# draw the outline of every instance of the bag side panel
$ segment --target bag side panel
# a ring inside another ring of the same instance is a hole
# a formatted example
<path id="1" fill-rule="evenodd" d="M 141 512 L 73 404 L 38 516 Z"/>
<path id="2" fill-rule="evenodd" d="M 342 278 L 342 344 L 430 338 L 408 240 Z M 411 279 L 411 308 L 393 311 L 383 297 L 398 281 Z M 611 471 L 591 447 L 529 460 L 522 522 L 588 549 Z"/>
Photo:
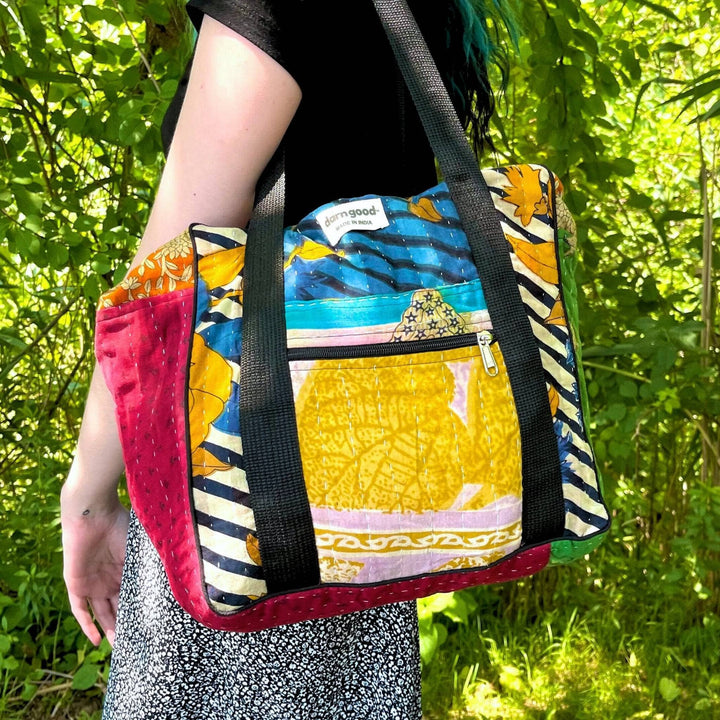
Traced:
<path id="1" fill-rule="evenodd" d="M 538 344 L 545 373 L 560 457 L 566 518 L 566 537 L 575 538 L 587 537 L 604 531 L 607 527 L 609 516 L 601 496 L 593 453 L 587 437 L 576 357 L 566 311 L 560 273 L 555 217 L 556 201 L 553 179 L 547 169 L 541 166 L 522 165 L 482 171 L 492 191 L 496 207 L 502 214 L 505 234 L 512 249 L 512 259 L 521 293 Z"/>
<path id="2" fill-rule="evenodd" d="M 240 388 L 240 356 L 242 347 L 243 275 L 245 252 L 245 232 L 231 228 L 222 229 L 194 226 L 191 234 L 198 258 L 195 313 L 191 344 L 192 348 L 188 384 L 188 412 L 192 481 L 192 502 L 202 566 L 203 582 L 209 605 L 213 612 L 222 613 L 232 612 L 266 594 L 267 590 L 262 571 L 249 490 L 244 470 L 239 408 Z"/>
<path id="3" fill-rule="evenodd" d="M 186 438 L 185 393 L 193 304 L 192 286 L 175 292 L 127 301 L 119 306 L 101 309 L 98 314 L 96 332 L 96 355 L 108 386 L 115 400 L 117 421 L 123 448 L 129 494 L 133 508 L 165 565 L 174 594 L 186 610 L 203 603 L 200 569 L 196 552 L 192 513 L 189 506 L 188 461 Z"/>
<path id="4" fill-rule="evenodd" d="M 577 263 L 577 238 L 575 222 L 562 197 L 563 189 L 559 178 L 553 176 L 556 193 L 555 205 L 556 211 L 558 256 L 561 282 L 567 315 L 571 344 L 574 349 L 583 423 L 588 441 L 591 445 L 589 422 L 590 414 L 586 384 L 582 361 L 582 346 L 580 340 L 580 316 L 578 302 L 578 289 L 575 279 Z M 559 541 L 552 543 L 551 564 L 565 564 L 576 560 L 592 551 L 600 545 L 605 536 L 604 534 L 590 537 L 581 541 L 573 540 Z M 603 483 L 599 468 L 596 464 L 598 498 L 603 498 Z"/>

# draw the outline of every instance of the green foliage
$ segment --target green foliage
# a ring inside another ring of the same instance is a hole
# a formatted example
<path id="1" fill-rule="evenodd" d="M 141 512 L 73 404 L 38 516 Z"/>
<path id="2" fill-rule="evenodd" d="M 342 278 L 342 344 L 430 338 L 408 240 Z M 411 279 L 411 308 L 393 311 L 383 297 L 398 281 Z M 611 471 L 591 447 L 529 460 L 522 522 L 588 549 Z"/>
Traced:
<path id="1" fill-rule="evenodd" d="M 711 266 L 713 183 L 703 185 L 698 179 L 717 165 L 717 143 L 709 123 L 718 71 L 707 67 L 713 52 L 704 29 L 705 5 L 689 3 L 672 10 L 653 3 L 576 3 L 560 0 L 555 3 L 522 3 L 522 15 L 526 36 L 521 59 L 513 70 L 514 88 L 498 126 L 503 138 L 500 161 L 537 158 L 548 163 L 563 179 L 567 200 L 578 220 L 581 261 L 578 271 L 584 364 L 592 403 L 595 447 L 612 494 L 623 484 L 623 507 L 631 510 L 621 523 L 640 515 L 647 540 L 663 517 L 668 537 L 676 536 L 687 518 L 698 510 L 689 500 L 692 486 L 718 482 L 717 418 L 720 413 L 717 343 L 712 331 L 715 308 L 713 274 L 708 272 L 706 298 L 698 281 L 699 269 Z M 693 107 L 695 125 L 687 126 L 691 116 L 683 113 Z"/>
<path id="2" fill-rule="evenodd" d="M 0 713 L 43 712 L 46 701 L 66 706 L 73 696 L 100 697 L 109 649 L 91 650 L 68 611 L 61 575 L 58 517 L 58 490 L 68 467 L 91 368 L 93 311 L 99 294 L 123 275 L 143 228 L 162 159 L 158 126 L 184 65 L 190 41 L 182 4 L 122 0 L 103 6 L 25 0 L 0 4 L 0 131 L 3 141 L 0 157 L 0 230 L 6 240 L 0 250 L 1 313 L 0 318 L 0 379 L 3 401 L 0 423 L 0 542 L 4 563 L 0 572 L 0 679 L 4 685 Z"/>
<path id="3" fill-rule="evenodd" d="M 720 46 L 707 29 L 719 4 L 694 1 L 673 6 L 646 0 L 540 0 L 515 3 L 521 34 L 519 53 L 511 68 L 508 93 L 494 121 L 497 155 L 484 164 L 543 161 L 559 175 L 578 223 L 579 312 L 594 441 L 614 519 L 610 540 L 589 558 L 516 584 L 434 597 L 419 603 L 427 717 L 595 718 L 599 707 L 608 718 L 707 718 L 720 713 L 720 618 L 720 389 L 716 315 L 718 261 L 712 221 L 716 215 L 720 73 L 714 65 Z M 0 424 L 0 546 L 5 562 L 0 572 L 0 716 L 96 718 L 107 670 L 109 647 L 91 648 L 69 615 L 61 579 L 57 493 L 69 464 L 91 367 L 94 306 L 100 293 L 123 276 L 143 228 L 161 165 L 159 125 L 190 48 L 183 4 L 141 0 L 96 3 L 0 2 L 0 228 L 6 240 L 0 250 L 0 379 L 3 401 Z"/>
<path id="4" fill-rule="evenodd" d="M 478 605 L 469 622 L 450 626 L 446 640 L 424 672 L 425 717 L 462 719 L 551 718 L 574 720 L 596 719 L 599 707 L 608 720 L 679 718 L 694 720 L 715 717 L 720 711 L 720 683 L 717 673 L 719 616 L 711 612 L 689 613 L 687 601 L 670 601 L 667 595 L 652 592 L 663 585 L 643 571 L 662 572 L 662 563 L 656 555 L 648 568 L 616 561 L 609 546 L 599 550 L 592 564 L 602 567 L 602 578 L 582 562 L 572 568 L 560 568 L 513 586 L 486 587 L 463 592 Z"/>
<path id="5" fill-rule="evenodd" d="M 595 718 L 599 707 L 606 718 L 666 717 L 703 718 L 720 714 L 720 684 L 717 678 L 720 596 L 718 584 L 720 453 L 720 388 L 716 325 L 717 261 L 711 222 L 717 196 L 717 70 L 711 66 L 719 45 L 706 34 L 706 4 L 689 3 L 673 8 L 650 2 L 585 2 L 559 1 L 520 4 L 525 36 L 497 128 L 502 138 L 496 162 L 540 160 L 559 173 L 578 223 L 581 332 L 594 442 L 615 522 L 607 544 L 579 568 L 560 568 L 514 587 L 466 591 L 478 608 L 469 622 L 450 622 L 442 610 L 458 596 L 421 603 L 427 709 L 430 717 L 537 718 Z"/>
<path id="6" fill-rule="evenodd" d="M 427 665 L 431 662 L 438 649 L 448 639 L 447 623 L 468 625 L 472 614 L 477 610 L 477 604 L 469 593 L 454 592 L 438 594 L 418 601 L 418 616 L 420 631 L 420 649 L 422 662 Z"/>

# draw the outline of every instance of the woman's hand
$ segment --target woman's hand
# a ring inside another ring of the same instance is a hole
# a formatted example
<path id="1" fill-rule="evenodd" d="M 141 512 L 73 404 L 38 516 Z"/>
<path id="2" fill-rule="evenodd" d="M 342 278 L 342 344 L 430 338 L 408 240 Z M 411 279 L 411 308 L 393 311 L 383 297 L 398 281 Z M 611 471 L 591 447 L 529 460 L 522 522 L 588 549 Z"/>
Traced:
<path id="1" fill-rule="evenodd" d="M 71 609 L 86 636 L 97 646 L 101 640 L 98 624 L 112 645 L 114 643 L 119 591 L 125 555 L 125 545 L 130 513 L 118 502 L 114 508 L 100 512 L 82 511 L 78 514 L 71 509 L 72 503 L 64 499 L 64 505 L 61 517 L 64 560 L 64 577 L 68 592 Z"/>
<path id="2" fill-rule="evenodd" d="M 97 646 L 101 640 L 101 636 L 92 616 L 113 643 L 119 590 L 125 553 L 125 546 L 129 514 L 119 501 L 117 493 L 118 480 L 123 470 L 123 457 L 115 419 L 115 406 L 101 373 L 96 369 L 92 377 L 75 455 L 66 481 L 61 492 L 61 516 L 64 559 L 64 577 L 67 587 L 72 611 L 86 636 Z"/>

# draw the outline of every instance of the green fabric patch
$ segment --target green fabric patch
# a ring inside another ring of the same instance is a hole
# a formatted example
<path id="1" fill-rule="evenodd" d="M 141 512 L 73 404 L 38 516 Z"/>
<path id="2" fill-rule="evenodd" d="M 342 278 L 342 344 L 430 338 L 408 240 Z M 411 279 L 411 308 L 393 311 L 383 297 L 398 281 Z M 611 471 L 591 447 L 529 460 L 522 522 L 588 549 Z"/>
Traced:
<path id="1" fill-rule="evenodd" d="M 586 555 L 594 551 L 604 540 L 606 533 L 602 533 L 585 539 L 573 540 L 561 540 L 552 542 L 550 559 L 548 565 L 554 565 L 567 564 L 573 562 Z"/>
<path id="2" fill-rule="evenodd" d="M 575 280 L 575 273 L 577 265 L 577 255 L 568 241 L 568 231 L 558 227 L 558 253 L 560 264 L 560 277 L 565 305 L 575 356 L 584 426 L 588 442 L 592 445 L 589 428 L 590 412 L 586 382 L 582 362 L 582 349 L 579 340 L 580 335 L 579 330 L 580 321 L 578 303 L 578 292 Z M 596 462 L 596 470 L 599 490 L 603 494 L 604 482 Z"/>

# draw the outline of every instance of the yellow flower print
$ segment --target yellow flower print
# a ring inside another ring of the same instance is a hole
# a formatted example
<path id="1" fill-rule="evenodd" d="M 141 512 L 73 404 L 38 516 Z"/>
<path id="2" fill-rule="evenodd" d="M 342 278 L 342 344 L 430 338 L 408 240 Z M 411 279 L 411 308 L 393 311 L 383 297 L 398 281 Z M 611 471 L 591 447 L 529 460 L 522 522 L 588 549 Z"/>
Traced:
<path id="1" fill-rule="evenodd" d="M 185 233 L 162 246 L 129 272 L 127 277 L 118 285 L 110 290 L 101 297 L 100 306 L 104 308 L 115 306 L 138 299 L 170 292 L 192 286 L 193 282 L 193 246 L 188 230 Z"/>
<path id="2" fill-rule="evenodd" d="M 135 276 L 129 275 L 120 283 L 119 287 L 126 291 L 128 299 L 131 300 L 135 299 L 133 292 L 137 290 L 143 286 Z"/>
<path id="3" fill-rule="evenodd" d="M 173 260 L 179 258 L 186 257 L 192 253 L 192 243 L 189 234 L 186 232 L 161 246 L 156 253 L 157 258 L 169 259 Z"/>
<path id="4" fill-rule="evenodd" d="M 222 356 L 207 346 L 203 337 L 196 333 L 193 337 L 188 383 L 188 410 L 191 452 L 194 474 L 210 475 L 217 470 L 229 469 L 228 465 L 216 458 L 201 446 L 209 434 L 211 425 L 222 413 L 231 392 L 232 369 Z"/>
<path id="5" fill-rule="evenodd" d="M 304 260 L 317 260 L 334 254 L 344 258 L 345 252 L 341 250 L 337 251 L 331 248 L 311 240 L 305 240 L 301 246 L 292 250 L 283 268 L 288 269 L 291 265 L 294 259 L 298 257 Z"/>
<path id="6" fill-rule="evenodd" d="M 555 254 L 556 250 L 554 242 L 533 243 L 506 233 L 506 238 L 512 246 L 516 255 L 523 263 L 527 267 L 545 281 L 549 283 L 558 284 L 559 278 Z"/>
<path id="7" fill-rule="evenodd" d="M 439 212 L 430 198 L 423 197 L 419 199 L 417 203 L 411 202 L 409 203 L 408 208 L 411 213 L 422 219 L 434 222 L 439 222 L 442 220 L 442 216 Z"/>
<path id="8" fill-rule="evenodd" d="M 136 268 L 135 274 L 140 277 L 144 275 L 146 270 L 153 270 L 156 268 L 156 264 L 152 261 L 152 256 L 144 259 L 140 266 Z"/>
<path id="9" fill-rule="evenodd" d="M 519 218 L 524 227 L 530 223 L 534 214 L 546 214 L 549 210 L 549 205 L 547 197 L 543 192 L 539 179 L 541 170 L 525 166 L 513 166 L 507 169 L 506 175 L 509 185 L 503 188 L 503 199 L 508 203 L 516 206 L 514 216 Z"/>

